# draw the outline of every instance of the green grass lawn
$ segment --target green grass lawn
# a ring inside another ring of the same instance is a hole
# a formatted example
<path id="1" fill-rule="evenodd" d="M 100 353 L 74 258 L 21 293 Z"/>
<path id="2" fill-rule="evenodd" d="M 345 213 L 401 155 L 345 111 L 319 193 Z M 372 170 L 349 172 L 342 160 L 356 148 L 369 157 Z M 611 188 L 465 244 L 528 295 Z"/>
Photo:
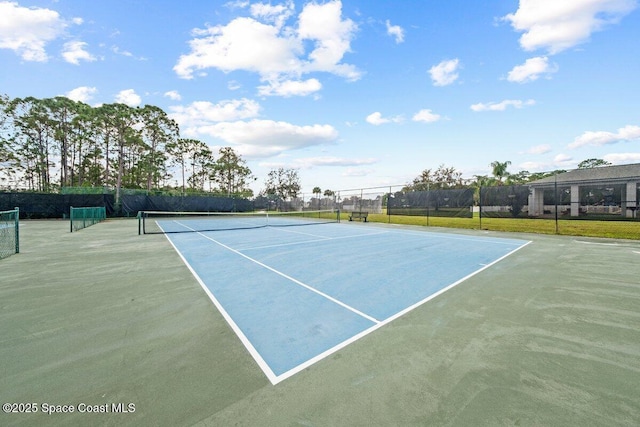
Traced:
<path id="1" fill-rule="evenodd" d="M 577 220 L 558 220 L 557 230 L 555 220 L 543 219 L 482 218 L 481 223 L 479 217 L 470 218 L 409 216 L 378 214 L 369 214 L 368 221 L 408 225 L 431 226 L 453 228 L 476 229 L 510 232 L 519 232 L 583 236 L 640 240 L 640 221 L 617 221 L 611 220 L 607 221 Z"/>

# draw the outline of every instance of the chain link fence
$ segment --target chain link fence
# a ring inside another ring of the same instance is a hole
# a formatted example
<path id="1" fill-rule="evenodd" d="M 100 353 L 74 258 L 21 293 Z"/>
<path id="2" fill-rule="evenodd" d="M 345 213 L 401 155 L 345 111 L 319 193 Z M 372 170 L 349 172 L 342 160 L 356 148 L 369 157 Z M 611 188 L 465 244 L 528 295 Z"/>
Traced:
<path id="1" fill-rule="evenodd" d="M 6 258 L 14 254 L 19 253 L 19 208 L 7 211 L 0 211 L 0 259 Z"/>

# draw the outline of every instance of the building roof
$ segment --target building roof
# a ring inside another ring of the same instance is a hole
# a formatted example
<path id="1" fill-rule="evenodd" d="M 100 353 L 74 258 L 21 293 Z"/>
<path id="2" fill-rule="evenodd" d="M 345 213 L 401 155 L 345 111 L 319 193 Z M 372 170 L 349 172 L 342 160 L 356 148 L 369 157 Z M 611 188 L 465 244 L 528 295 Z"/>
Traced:
<path id="1" fill-rule="evenodd" d="M 548 177 L 528 183 L 531 187 L 545 187 L 552 186 L 556 183 L 562 185 L 572 185 L 576 184 L 581 185 L 600 184 L 607 183 L 612 184 L 617 183 L 636 182 L 640 182 L 640 163 L 624 165 L 609 166 L 581 169 L 576 169 L 571 171 Z"/>

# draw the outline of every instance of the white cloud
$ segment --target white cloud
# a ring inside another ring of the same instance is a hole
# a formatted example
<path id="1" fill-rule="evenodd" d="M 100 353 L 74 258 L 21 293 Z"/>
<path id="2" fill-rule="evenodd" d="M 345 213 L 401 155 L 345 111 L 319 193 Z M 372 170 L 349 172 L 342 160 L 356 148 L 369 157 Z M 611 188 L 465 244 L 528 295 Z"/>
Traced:
<path id="1" fill-rule="evenodd" d="M 81 86 L 71 90 L 65 94 L 66 97 L 72 100 L 80 102 L 87 103 L 93 98 L 93 95 L 97 93 L 97 89 L 94 87 Z"/>
<path id="2" fill-rule="evenodd" d="M 91 54 L 85 50 L 87 43 L 80 41 L 72 41 L 64 44 L 62 56 L 68 62 L 75 65 L 79 65 L 80 60 L 91 62 L 96 60 L 96 57 Z"/>
<path id="3" fill-rule="evenodd" d="M 192 79 L 195 73 L 214 68 L 226 73 L 241 70 L 257 73 L 263 82 L 269 82 L 271 86 L 276 86 L 272 82 L 280 83 L 299 80 L 302 75 L 313 72 L 325 72 L 337 75 L 350 80 L 357 80 L 361 74 L 354 66 L 341 62 L 345 54 L 350 51 L 350 43 L 357 29 L 355 23 L 348 19 L 342 19 L 342 3 L 336 0 L 321 4 L 307 3 L 298 16 L 297 27 L 285 26 L 285 22 L 291 17 L 294 11 L 293 3 L 289 2 L 279 6 L 256 4 L 251 7 L 252 17 L 239 17 L 224 25 L 193 30 L 194 38 L 189 42 L 190 52 L 179 57 L 174 69 L 180 78 Z M 313 47 L 308 53 L 304 50 L 308 42 Z"/>
<path id="4" fill-rule="evenodd" d="M 550 145 L 548 144 L 541 144 L 543 145 L 538 145 L 530 148 L 527 150 L 527 154 L 532 154 L 536 155 L 545 154 L 551 151 L 552 149 Z"/>
<path id="5" fill-rule="evenodd" d="M 512 82 L 521 83 L 525 83 L 535 81 L 542 75 L 548 75 L 558 71 L 557 65 L 550 65 L 547 57 L 534 57 L 526 60 L 524 64 L 514 67 L 508 74 L 507 80 Z"/>
<path id="6" fill-rule="evenodd" d="M 164 96 L 174 101 L 179 101 L 181 100 L 181 96 L 179 92 L 175 90 L 173 90 L 165 92 L 163 96 Z"/>
<path id="7" fill-rule="evenodd" d="M 573 164 L 573 159 L 571 156 L 564 154 L 559 154 L 554 157 L 553 161 L 556 166 L 572 166 Z"/>
<path id="8" fill-rule="evenodd" d="M 535 104 L 535 100 L 529 100 L 525 101 L 519 100 L 504 100 L 498 103 L 479 103 L 471 105 L 471 109 L 476 112 L 491 111 L 505 111 L 508 107 L 512 107 L 518 109 L 523 108 L 527 106 L 531 106 Z"/>
<path id="9" fill-rule="evenodd" d="M 403 121 L 402 117 L 398 116 L 389 118 L 384 118 L 380 112 L 374 112 L 366 117 L 366 121 L 371 124 L 376 126 L 392 122 L 399 123 Z"/>
<path id="10" fill-rule="evenodd" d="M 305 169 L 319 166 L 342 167 L 348 167 L 365 165 L 369 165 L 377 163 L 377 159 L 372 158 L 356 159 L 352 159 L 337 157 L 330 157 L 326 156 L 324 157 L 302 158 L 294 160 L 294 167 L 305 168 Z"/>
<path id="11" fill-rule="evenodd" d="M 337 139 L 338 133 L 336 129 L 329 125 L 319 125 L 298 126 L 290 123 L 267 120 L 260 120 L 254 119 L 249 121 L 222 122 L 197 128 L 197 133 L 211 136 L 222 140 L 226 143 L 233 145 L 236 150 L 244 156 L 255 158 L 262 157 L 268 157 L 278 155 L 286 151 L 300 149 L 306 147 L 331 143 Z"/>
<path id="12" fill-rule="evenodd" d="M 233 1 L 229 1 L 223 5 L 229 8 L 232 9 L 238 8 L 241 9 L 249 7 L 250 3 L 248 0 L 237 0 Z"/>
<path id="13" fill-rule="evenodd" d="M 430 123 L 435 122 L 436 122 L 442 119 L 443 118 L 439 115 L 434 113 L 429 109 L 423 109 L 421 110 L 415 114 L 412 119 L 413 121 Z"/>
<path id="14" fill-rule="evenodd" d="M 390 21 L 388 19 L 386 22 L 387 35 L 394 37 L 397 44 L 404 42 L 404 30 L 402 27 L 395 25 L 391 25 Z"/>
<path id="15" fill-rule="evenodd" d="M 177 121 L 184 135 L 195 137 L 208 136 L 222 140 L 227 145 L 232 145 L 236 151 L 244 156 L 256 158 L 275 156 L 287 151 L 316 145 L 320 145 L 334 142 L 338 136 L 336 129 L 329 125 L 317 125 L 299 126 L 287 122 L 256 119 L 260 111 L 260 105 L 255 101 L 244 98 L 236 100 L 223 100 L 216 104 L 206 101 L 194 102 L 186 106 L 173 106 L 169 107 L 171 118 Z"/>
<path id="16" fill-rule="evenodd" d="M 115 102 L 125 104 L 131 107 L 135 107 L 140 105 L 142 101 L 140 96 L 132 89 L 121 90 L 115 97 Z"/>
<path id="17" fill-rule="evenodd" d="M 518 165 L 520 169 L 520 170 L 533 171 L 546 171 L 553 168 L 553 166 L 548 164 L 548 163 L 539 162 L 535 162 L 527 161 L 529 162 L 524 162 Z"/>
<path id="18" fill-rule="evenodd" d="M 345 172 L 343 172 L 341 176 L 346 177 L 363 177 L 371 175 L 375 175 L 376 171 L 372 169 L 356 168 L 350 167 L 352 168 L 348 168 Z"/>
<path id="19" fill-rule="evenodd" d="M 305 96 L 320 91 L 322 87 L 322 85 L 317 79 L 314 78 L 302 81 L 298 80 L 278 81 L 271 82 L 267 85 L 257 87 L 261 96 L 280 96 L 284 97 L 297 96 Z"/>
<path id="20" fill-rule="evenodd" d="M 260 105 L 255 101 L 244 98 L 236 100 L 223 100 L 216 104 L 206 101 L 196 101 L 187 106 L 169 106 L 170 115 L 181 127 L 188 131 L 191 128 L 197 128 L 201 126 L 206 126 L 216 122 L 233 121 L 250 118 L 254 118 L 258 116 L 260 111 Z"/>
<path id="21" fill-rule="evenodd" d="M 377 126 L 389 123 L 403 123 L 406 119 L 401 115 L 390 117 L 383 117 L 382 113 L 378 112 L 375 112 L 368 115 L 365 119 L 367 123 Z M 443 118 L 439 115 L 434 113 L 429 109 L 424 109 L 419 111 L 413 115 L 412 120 L 418 122 L 424 122 L 429 123 L 438 121 Z M 353 126 L 353 123 L 347 122 L 347 126 Z"/>
<path id="22" fill-rule="evenodd" d="M 335 0 L 322 4 L 309 3 L 305 5 L 299 16 L 298 31 L 298 37 L 305 40 L 313 41 L 315 49 L 309 54 L 304 67 L 304 72 L 320 71 L 327 72 L 341 76 L 353 81 L 360 78 L 360 72 L 352 65 L 340 63 L 345 54 L 350 51 L 350 43 L 357 29 L 357 25 L 350 19 L 342 20 L 342 4 L 340 0 Z"/>
<path id="23" fill-rule="evenodd" d="M 366 121 L 369 123 L 377 126 L 386 123 L 390 122 L 389 121 L 388 119 L 384 119 L 382 118 L 382 114 L 379 112 L 375 112 L 366 117 Z"/>
<path id="24" fill-rule="evenodd" d="M 573 169 L 577 167 L 577 163 L 573 157 L 563 154 L 559 154 L 550 161 L 544 162 L 532 162 L 530 161 L 521 163 L 517 166 L 522 170 L 525 170 L 531 172 L 547 172 L 556 169 Z"/>
<path id="25" fill-rule="evenodd" d="M 430 68 L 429 73 L 433 82 L 434 86 L 444 86 L 449 85 L 456 81 L 459 77 L 458 72 L 460 65 L 459 59 L 454 59 L 452 60 L 447 60 L 443 61 L 436 65 Z"/>
<path id="26" fill-rule="evenodd" d="M 567 146 L 573 149 L 585 146 L 600 146 L 636 140 L 640 140 L 640 126 L 628 125 L 615 132 L 601 131 L 586 131 Z"/>
<path id="27" fill-rule="evenodd" d="M 44 62 L 48 60 L 48 56 L 44 47 L 50 42 L 62 36 L 68 24 L 56 11 L 42 8 L 28 8 L 19 6 L 17 2 L 2 1 L 0 5 L 0 48 L 13 50 L 17 54 L 25 61 L 33 61 Z"/>
<path id="28" fill-rule="evenodd" d="M 235 80 L 230 80 L 227 85 L 228 89 L 234 91 L 239 89 L 242 87 L 241 83 Z"/>
<path id="29" fill-rule="evenodd" d="M 119 47 L 115 45 L 111 47 L 111 51 L 116 54 L 119 55 L 134 59 L 138 61 L 146 61 L 148 58 L 141 56 L 135 56 L 132 52 L 125 50 L 120 49 Z"/>
<path id="30" fill-rule="evenodd" d="M 133 54 L 130 52 L 125 50 L 121 50 L 118 46 L 112 46 L 111 51 L 118 55 L 129 57 L 133 57 Z"/>
<path id="31" fill-rule="evenodd" d="M 278 28 L 282 28 L 287 20 L 295 13 L 295 6 L 291 0 L 290 0 L 285 3 L 273 6 L 272 4 L 258 3 L 251 4 L 250 9 L 251 15 L 256 18 L 264 21 L 273 23 Z"/>
<path id="32" fill-rule="evenodd" d="M 519 8 L 515 13 L 506 15 L 503 19 L 510 22 L 515 30 L 523 33 L 520 39 L 520 44 L 523 49 L 529 51 L 540 49 L 545 49 L 552 55 L 587 41 L 593 32 L 601 30 L 607 25 L 617 23 L 623 17 L 637 7 L 637 2 L 633 0 L 573 0 L 569 1 L 547 0 L 520 0 Z"/>
<path id="33" fill-rule="evenodd" d="M 640 151 L 635 153 L 614 153 L 603 156 L 603 159 L 613 164 L 623 164 L 640 162 Z"/>
<path id="34" fill-rule="evenodd" d="M 216 68 L 226 73 L 236 70 L 243 70 L 258 73 L 265 76 L 279 75 L 301 67 L 301 62 L 296 55 L 302 48 L 301 43 L 294 38 L 288 38 L 280 37 L 277 28 L 271 25 L 263 24 L 251 18 L 237 18 L 225 26 L 210 27 L 204 30 L 194 30 L 195 38 L 189 42 L 191 50 L 189 54 L 180 56 L 178 62 L 174 67 L 174 71 L 182 78 L 191 79 L 195 71 L 211 68 Z"/>

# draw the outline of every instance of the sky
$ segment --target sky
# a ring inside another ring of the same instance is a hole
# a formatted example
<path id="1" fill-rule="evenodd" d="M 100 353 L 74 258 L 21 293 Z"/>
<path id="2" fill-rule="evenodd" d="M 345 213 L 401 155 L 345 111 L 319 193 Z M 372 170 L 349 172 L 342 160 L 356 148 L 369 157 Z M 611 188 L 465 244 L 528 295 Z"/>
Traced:
<path id="1" fill-rule="evenodd" d="M 640 7 L 637 0 L 332 0 L 328 1 L 104 0 L 0 0 L 0 93 L 12 98 L 64 96 L 93 105 L 118 102 L 132 106 L 155 105 L 169 113 L 180 125 L 181 137 L 200 139 L 215 151 L 228 145 L 244 158 L 255 177 L 253 191 L 261 191 L 270 170 L 281 167 L 297 169 L 304 193 L 311 194 L 314 187 L 335 190 L 407 185 L 425 169 L 453 167 L 466 178 L 491 174 L 490 162 L 511 162 L 508 172 L 537 172 L 575 168 L 583 159 L 598 158 L 614 164 L 640 163 Z"/>

